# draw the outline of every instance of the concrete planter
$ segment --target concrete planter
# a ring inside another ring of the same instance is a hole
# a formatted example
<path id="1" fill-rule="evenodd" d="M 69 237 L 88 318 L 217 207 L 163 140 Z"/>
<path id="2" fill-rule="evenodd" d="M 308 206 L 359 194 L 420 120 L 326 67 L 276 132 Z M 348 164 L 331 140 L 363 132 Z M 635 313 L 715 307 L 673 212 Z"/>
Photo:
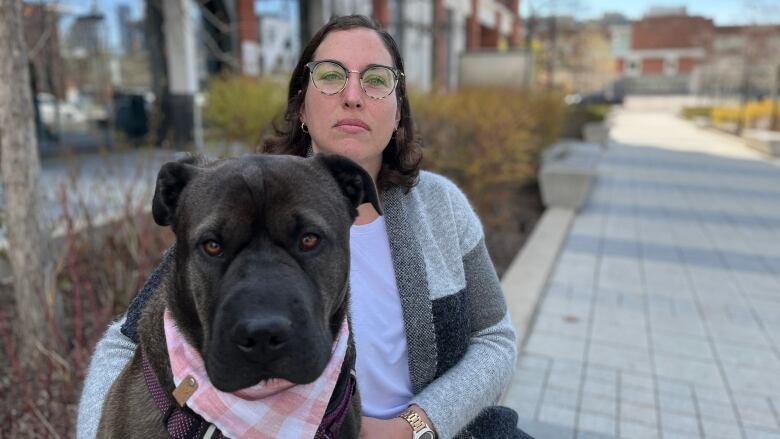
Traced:
<path id="1" fill-rule="evenodd" d="M 605 148 L 608 146 L 609 134 L 609 125 L 605 122 L 587 122 L 582 129 L 582 134 L 585 142 L 600 145 Z"/>
<path id="2" fill-rule="evenodd" d="M 539 178 L 542 200 L 546 207 L 560 207 L 579 210 L 586 202 L 597 173 L 597 167 L 601 154 L 601 145 L 586 143 L 574 140 L 563 140 L 552 147 L 543 154 L 543 160 Z"/>
<path id="3" fill-rule="evenodd" d="M 764 130 L 747 130 L 743 133 L 743 137 L 747 145 L 759 151 L 775 157 L 780 157 L 780 132 Z"/>

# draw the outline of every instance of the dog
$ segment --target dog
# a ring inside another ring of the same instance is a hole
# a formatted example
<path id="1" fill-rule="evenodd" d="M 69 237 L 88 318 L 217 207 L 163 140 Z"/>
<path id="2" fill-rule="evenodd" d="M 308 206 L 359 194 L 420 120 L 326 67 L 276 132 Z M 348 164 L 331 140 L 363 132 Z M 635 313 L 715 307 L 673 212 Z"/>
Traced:
<path id="1" fill-rule="evenodd" d="M 171 227 L 177 239 L 171 260 L 155 294 L 148 300 L 138 324 L 139 346 L 107 394 L 98 431 L 98 438 L 145 438 L 170 437 L 175 417 L 188 419 L 187 427 L 201 432 L 180 437 L 203 437 L 204 428 L 215 434 L 215 428 L 188 407 L 185 380 L 176 387 L 169 350 L 170 335 L 164 319 L 169 317 L 188 346 L 201 355 L 211 386 L 227 394 L 279 379 L 298 386 L 316 381 L 326 369 L 349 310 L 349 232 L 360 204 L 370 203 L 381 213 L 376 187 L 368 173 L 357 164 L 342 156 L 319 154 L 309 158 L 269 155 L 253 155 L 210 162 L 193 156 L 163 165 L 158 175 L 151 211 L 157 224 Z M 360 430 L 360 403 L 354 383 L 355 346 L 350 333 L 341 370 L 328 404 L 325 418 L 340 410 L 338 438 L 357 438 Z"/>

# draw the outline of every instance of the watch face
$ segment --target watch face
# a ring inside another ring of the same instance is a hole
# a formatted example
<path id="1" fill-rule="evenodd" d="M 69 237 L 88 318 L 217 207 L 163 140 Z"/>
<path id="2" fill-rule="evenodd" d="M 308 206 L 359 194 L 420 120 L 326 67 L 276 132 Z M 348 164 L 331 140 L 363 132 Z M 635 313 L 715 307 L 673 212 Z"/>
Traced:
<path id="1" fill-rule="evenodd" d="M 434 435 L 432 432 L 428 431 L 429 432 L 425 432 L 418 438 L 421 439 L 434 439 Z"/>

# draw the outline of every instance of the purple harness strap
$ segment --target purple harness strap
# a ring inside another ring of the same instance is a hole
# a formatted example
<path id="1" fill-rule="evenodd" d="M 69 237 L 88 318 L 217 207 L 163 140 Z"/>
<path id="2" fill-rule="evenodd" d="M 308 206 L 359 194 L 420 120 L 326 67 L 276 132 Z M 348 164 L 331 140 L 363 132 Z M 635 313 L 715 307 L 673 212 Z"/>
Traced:
<path id="1" fill-rule="evenodd" d="M 339 403 L 330 413 L 326 412 L 320 425 L 313 439 L 332 439 L 337 436 L 350 404 L 354 393 L 356 380 L 353 373 L 349 373 L 344 391 Z"/>
<path id="2" fill-rule="evenodd" d="M 162 388 L 152 370 L 144 351 L 142 349 L 142 365 L 145 382 L 155 404 L 163 415 L 163 421 L 166 427 L 166 431 L 175 439 L 201 439 L 206 433 L 210 424 L 190 410 L 186 410 L 178 405 Z M 316 439 L 334 439 L 339 431 L 351 401 L 355 388 L 355 378 L 351 372 L 338 405 L 331 412 L 326 412 L 320 425 L 314 437 Z M 224 439 L 224 435 L 216 428 L 210 438 Z"/>

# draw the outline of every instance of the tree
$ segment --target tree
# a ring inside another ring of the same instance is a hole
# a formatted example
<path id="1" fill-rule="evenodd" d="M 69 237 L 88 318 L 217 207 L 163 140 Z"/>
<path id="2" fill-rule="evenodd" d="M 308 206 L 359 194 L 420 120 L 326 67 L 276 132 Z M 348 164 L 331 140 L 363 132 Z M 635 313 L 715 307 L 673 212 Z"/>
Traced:
<path id="1" fill-rule="evenodd" d="M 41 218 L 38 182 L 40 171 L 27 57 L 23 36 L 22 0 L 0 0 L 0 104 L 0 165 L 5 201 L 5 223 L 9 257 L 14 277 L 14 291 L 16 318 L 15 336 L 18 355 L 23 366 L 32 365 L 39 356 L 38 343 L 44 344 L 46 325 L 43 291 L 45 274 L 44 248 L 45 244 Z"/>

